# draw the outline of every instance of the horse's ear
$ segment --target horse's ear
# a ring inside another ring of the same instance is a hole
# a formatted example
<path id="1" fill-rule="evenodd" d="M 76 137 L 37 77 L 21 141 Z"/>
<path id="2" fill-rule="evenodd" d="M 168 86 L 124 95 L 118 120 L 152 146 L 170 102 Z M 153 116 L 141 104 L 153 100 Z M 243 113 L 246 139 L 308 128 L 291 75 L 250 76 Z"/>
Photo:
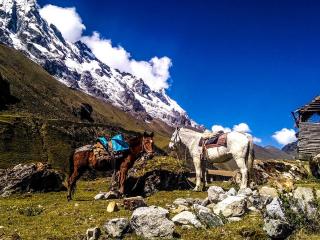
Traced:
<path id="1" fill-rule="evenodd" d="M 148 135 L 146 131 L 144 131 L 143 136 L 146 137 Z"/>
<path id="2" fill-rule="evenodd" d="M 149 135 L 152 139 L 154 136 L 154 132 L 151 132 L 151 134 Z"/>

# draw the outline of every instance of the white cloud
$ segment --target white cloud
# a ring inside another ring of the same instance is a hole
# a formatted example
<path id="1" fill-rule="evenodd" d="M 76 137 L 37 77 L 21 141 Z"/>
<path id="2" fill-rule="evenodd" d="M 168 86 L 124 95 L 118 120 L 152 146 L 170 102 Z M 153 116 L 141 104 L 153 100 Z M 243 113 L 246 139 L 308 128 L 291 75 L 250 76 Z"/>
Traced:
<path id="1" fill-rule="evenodd" d="M 49 4 L 40 9 L 40 13 L 41 17 L 45 19 L 49 24 L 54 24 L 61 32 L 63 36 L 67 41 L 74 42 L 80 39 L 82 35 L 82 31 L 86 28 L 84 24 L 82 24 L 82 20 L 78 13 L 76 12 L 76 8 L 74 7 L 68 8 L 64 8 L 56 6 Z"/>
<path id="2" fill-rule="evenodd" d="M 123 47 L 119 46 L 113 47 L 110 39 L 103 39 L 98 32 L 93 32 L 92 36 L 85 36 L 80 39 L 89 46 L 98 59 L 110 66 L 117 69 L 121 71 L 130 73 L 139 78 L 142 78 L 147 85 L 153 90 L 158 90 L 165 89 L 169 87 L 167 80 L 170 78 L 169 69 L 172 65 L 171 59 L 165 56 L 160 58 L 154 57 L 148 61 L 138 61 L 131 58 L 131 54 L 124 49 Z"/>
<path id="3" fill-rule="evenodd" d="M 227 127 L 224 127 L 220 125 L 213 125 L 211 129 L 212 129 L 212 132 L 224 131 L 225 132 L 231 132 L 231 129 Z"/>
<path id="4" fill-rule="evenodd" d="M 297 140 L 296 136 L 295 135 L 295 131 L 294 129 L 290 129 L 284 128 L 280 130 L 275 132 L 272 136 L 279 144 L 284 145 L 291 143 Z"/>
<path id="5" fill-rule="evenodd" d="M 153 57 L 148 61 L 139 61 L 131 58 L 131 54 L 125 50 L 122 46 L 113 46 L 111 39 L 105 39 L 95 30 L 91 36 L 82 36 L 82 33 L 86 26 L 82 24 L 82 20 L 74 7 L 70 8 L 64 8 L 52 5 L 45 5 L 40 11 L 41 16 L 49 23 L 54 24 L 61 32 L 64 38 L 70 42 L 74 42 L 78 40 L 81 40 L 88 45 L 97 58 L 106 64 L 121 71 L 130 73 L 139 78 L 142 78 L 147 85 L 153 90 L 157 91 L 163 89 L 169 88 L 168 80 L 170 76 L 169 68 L 173 65 L 171 59 L 165 56 L 163 57 Z"/>
<path id="6" fill-rule="evenodd" d="M 241 123 L 233 126 L 233 131 L 241 132 L 243 133 L 247 133 L 251 132 L 250 128 L 249 128 L 248 124 L 244 123 Z"/>
<path id="7" fill-rule="evenodd" d="M 256 143 L 261 143 L 262 141 L 262 139 L 261 138 L 253 137 L 253 142 Z"/>
<path id="8" fill-rule="evenodd" d="M 244 123 L 240 123 L 235 125 L 234 125 L 232 129 L 228 127 L 225 127 L 221 125 L 213 125 L 211 129 L 213 133 L 214 132 L 221 131 L 228 132 L 235 131 L 245 133 L 247 135 L 252 137 L 254 142 L 257 143 L 261 143 L 262 141 L 263 140 L 257 137 L 251 135 L 253 134 L 250 134 L 251 130 L 248 124 Z"/>

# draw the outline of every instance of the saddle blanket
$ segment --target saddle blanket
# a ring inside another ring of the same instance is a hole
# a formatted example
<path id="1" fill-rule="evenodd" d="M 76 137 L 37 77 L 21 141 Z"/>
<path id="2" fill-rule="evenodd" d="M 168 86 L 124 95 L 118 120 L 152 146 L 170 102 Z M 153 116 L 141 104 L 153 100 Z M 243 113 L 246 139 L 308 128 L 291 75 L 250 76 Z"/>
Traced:
<path id="1" fill-rule="evenodd" d="M 206 148 L 211 148 L 215 147 L 226 146 L 227 137 L 227 133 L 222 132 L 224 131 L 218 131 L 220 132 L 210 133 L 205 133 L 202 138 L 201 138 L 199 142 L 199 146 L 203 146 Z"/>
<path id="2" fill-rule="evenodd" d="M 80 147 L 75 150 L 75 153 L 85 151 L 91 151 L 93 149 L 93 145 L 87 145 Z"/>

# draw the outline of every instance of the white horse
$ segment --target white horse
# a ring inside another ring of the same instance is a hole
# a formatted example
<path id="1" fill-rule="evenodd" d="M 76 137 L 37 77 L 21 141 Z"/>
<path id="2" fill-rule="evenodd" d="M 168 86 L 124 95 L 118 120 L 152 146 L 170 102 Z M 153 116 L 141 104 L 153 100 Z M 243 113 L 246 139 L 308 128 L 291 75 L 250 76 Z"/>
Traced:
<path id="1" fill-rule="evenodd" d="M 254 157 L 253 145 L 253 141 L 252 137 L 243 133 L 232 131 L 234 132 L 227 133 L 227 147 L 222 146 L 220 147 L 211 148 L 207 149 L 206 155 L 206 159 L 201 159 L 202 149 L 203 148 L 199 146 L 199 142 L 203 134 L 187 128 L 181 127 L 183 128 L 177 128 L 173 134 L 171 140 L 169 144 L 169 148 L 173 148 L 175 146 L 179 143 L 183 143 L 189 151 L 191 157 L 192 157 L 196 173 L 196 185 L 194 189 L 195 191 L 199 191 L 201 186 L 201 176 L 203 183 L 205 187 L 207 183 L 206 178 L 206 161 L 209 163 L 216 163 L 235 164 L 240 171 L 241 175 L 241 179 L 240 188 L 246 188 L 248 184 L 248 179 L 253 165 Z"/>

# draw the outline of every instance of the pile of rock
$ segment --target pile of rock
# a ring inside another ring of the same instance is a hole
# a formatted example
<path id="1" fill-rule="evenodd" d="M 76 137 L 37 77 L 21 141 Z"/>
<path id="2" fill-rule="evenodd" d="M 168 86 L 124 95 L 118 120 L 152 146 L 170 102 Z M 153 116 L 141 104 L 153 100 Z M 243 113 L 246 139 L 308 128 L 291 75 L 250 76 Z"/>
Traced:
<path id="1" fill-rule="evenodd" d="M 256 184 L 260 185 L 268 183 L 273 185 L 280 189 L 283 187 L 291 187 L 293 180 L 297 181 L 306 178 L 308 175 L 308 171 L 305 169 L 303 164 L 299 161 L 291 162 L 287 161 L 273 160 L 255 160 L 253 167 L 253 180 Z M 289 184 L 291 186 L 286 186 Z"/>
<path id="2" fill-rule="evenodd" d="M 14 193 L 35 192 L 40 192 L 59 191 L 67 189 L 63 184 L 64 176 L 60 173 L 50 168 L 50 166 L 39 162 L 40 163 L 19 164 L 9 169 L 0 170 L 0 196 L 5 197 L 10 195 Z"/>
<path id="3" fill-rule="evenodd" d="M 181 226 L 182 229 L 188 229 L 193 228 L 202 229 L 211 228 L 223 225 L 225 222 L 241 220 L 242 216 L 249 211 L 257 211 L 256 207 L 260 207 L 260 200 L 260 196 L 257 190 L 253 191 L 249 188 L 237 192 L 233 187 L 228 191 L 224 191 L 221 187 L 215 186 L 211 186 L 208 190 L 208 196 L 206 199 L 192 198 L 178 198 L 171 204 L 167 205 L 168 210 L 157 206 L 147 206 L 142 197 L 128 198 L 123 200 L 122 206 L 127 209 L 134 210 L 130 219 L 122 218 L 117 218 L 107 221 L 103 228 L 108 236 L 118 238 L 127 233 L 134 232 L 139 236 L 146 238 L 171 238 L 174 236 L 175 226 Z M 88 239 L 93 236 L 95 232 L 100 232 L 95 229 L 88 229 Z M 170 220 L 169 215 L 170 211 L 173 216 Z"/>
<path id="4" fill-rule="evenodd" d="M 167 209 L 156 206 L 147 206 L 142 197 L 128 198 L 123 200 L 122 207 L 133 211 L 131 218 L 117 218 L 107 221 L 104 226 L 105 233 L 110 237 L 119 238 L 128 233 L 135 232 L 135 234 L 143 238 L 151 239 L 156 238 L 174 238 L 175 226 L 180 226 L 182 230 L 187 229 L 205 229 L 217 227 L 229 222 L 240 221 L 245 214 L 250 212 L 261 212 L 264 216 L 264 229 L 270 238 L 281 239 L 286 238 L 293 231 L 294 226 L 290 225 L 289 220 L 286 214 L 284 203 L 279 196 L 277 189 L 271 187 L 265 186 L 259 189 L 254 189 L 248 188 L 237 190 L 232 188 L 227 191 L 218 186 L 211 186 L 208 190 L 208 195 L 206 199 L 192 198 L 178 198 L 174 200 L 172 204 L 166 204 Z M 299 213 L 305 214 L 307 218 L 311 219 L 317 217 L 317 209 L 314 203 L 317 197 L 320 198 L 320 190 L 314 193 L 311 188 L 298 187 L 292 192 L 286 194 L 292 198 L 291 208 L 296 210 Z M 88 239 L 100 230 L 94 229 L 88 229 Z M 168 217 L 170 212 L 172 217 Z"/>
<path id="5" fill-rule="evenodd" d="M 300 226 L 293 225 L 292 221 L 297 219 L 292 219 L 294 216 L 298 219 L 304 219 L 310 224 L 315 221 L 319 218 L 319 210 L 316 205 L 316 199 L 320 197 L 320 190 L 315 191 L 311 188 L 303 187 L 299 187 L 291 192 L 285 193 L 282 198 L 286 200 L 285 204 L 278 196 L 274 196 L 271 202 L 266 205 L 264 217 L 264 229 L 268 235 L 272 238 L 281 239 L 287 238 L 295 228 Z"/>

